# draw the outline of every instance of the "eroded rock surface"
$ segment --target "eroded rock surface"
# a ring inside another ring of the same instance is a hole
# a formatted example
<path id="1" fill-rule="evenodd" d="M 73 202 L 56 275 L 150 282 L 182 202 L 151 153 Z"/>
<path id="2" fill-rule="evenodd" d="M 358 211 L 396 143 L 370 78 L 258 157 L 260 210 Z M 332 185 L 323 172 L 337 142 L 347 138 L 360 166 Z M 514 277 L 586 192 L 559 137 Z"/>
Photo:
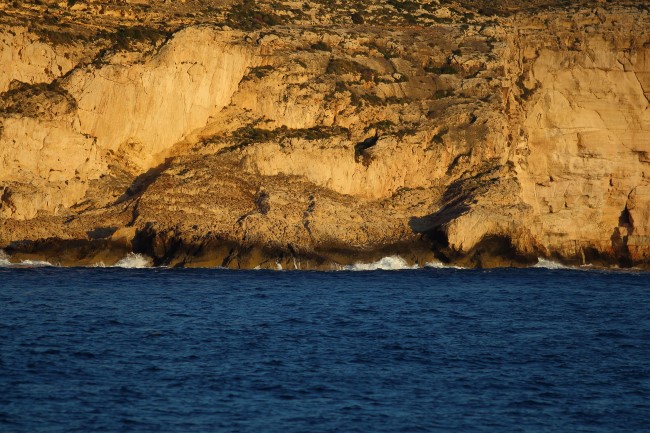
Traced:
<path id="1" fill-rule="evenodd" d="M 272 8 L 265 2 L 220 2 L 169 6 L 140 3 L 78 2 L 73 7 L 45 1 L 39 6 L 5 6 L 0 15 L 0 177 L 0 246 L 15 260 L 38 257 L 62 264 L 113 263 L 132 250 L 152 256 L 156 264 L 195 266 L 328 268 L 397 254 L 419 265 L 436 260 L 477 267 L 531 265 L 540 257 L 576 264 L 648 267 L 650 256 L 650 12 L 643 2 L 578 2 L 570 8 L 539 1 L 525 8 L 515 0 L 493 6 L 421 1 L 384 3 L 361 12 L 314 2 L 310 9 Z M 37 13 L 52 15 L 40 28 L 29 18 Z"/>

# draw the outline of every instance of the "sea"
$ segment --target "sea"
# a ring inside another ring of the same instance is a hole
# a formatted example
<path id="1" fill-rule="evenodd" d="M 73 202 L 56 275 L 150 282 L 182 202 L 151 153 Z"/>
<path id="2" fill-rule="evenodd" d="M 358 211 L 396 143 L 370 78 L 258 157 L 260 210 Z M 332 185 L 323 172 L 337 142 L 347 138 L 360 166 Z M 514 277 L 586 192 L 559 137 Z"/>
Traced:
<path id="1" fill-rule="evenodd" d="M 575 432 L 650 432 L 650 273 L 633 270 L 573 269 L 543 261 L 538 268 L 478 270 L 450 268 L 437 264 L 413 270 L 397 257 L 329 272 L 306 271 L 142 268 L 149 265 L 143 257 L 131 256 L 118 267 L 57 268 L 38 261 L 0 267 L 0 432 Z"/>

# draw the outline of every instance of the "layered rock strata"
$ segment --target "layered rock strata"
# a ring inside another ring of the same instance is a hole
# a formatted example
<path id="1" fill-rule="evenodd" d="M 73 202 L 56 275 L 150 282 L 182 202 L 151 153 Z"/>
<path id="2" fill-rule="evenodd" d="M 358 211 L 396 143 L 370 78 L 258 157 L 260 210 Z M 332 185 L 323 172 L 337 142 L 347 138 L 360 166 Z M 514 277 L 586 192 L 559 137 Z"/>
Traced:
<path id="1" fill-rule="evenodd" d="M 380 13 L 345 18 L 332 14 L 329 28 L 317 27 L 305 11 L 290 25 L 233 26 L 235 6 L 221 8 L 230 25 L 194 22 L 179 14 L 177 28 L 161 29 L 157 38 L 123 30 L 95 32 L 91 43 L 50 40 L 39 30 L 18 24 L 18 12 L 5 11 L 0 52 L 0 186 L 0 245 L 13 261 L 37 258 L 64 265 L 112 264 L 131 251 L 150 255 L 156 265 L 292 268 L 331 268 L 397 254 L 416 264 L 439 261 L 473 267 L 526 266 L 544 257 L 573 264 L 649 267 L 650 256 L 650 116 L 650 14 L 642 7 L 619 4 L 584 5 L 570 9 L 511 10 L 498 16 L 476 14 L 462 5 L 410 2 L 420 5 L 416 25 L 368 23 Z M 102 17 L 103 26 L 128 24 L 135 16 Z M 89 25 L 78 24 L 78 35 L 92 34 Z"/>

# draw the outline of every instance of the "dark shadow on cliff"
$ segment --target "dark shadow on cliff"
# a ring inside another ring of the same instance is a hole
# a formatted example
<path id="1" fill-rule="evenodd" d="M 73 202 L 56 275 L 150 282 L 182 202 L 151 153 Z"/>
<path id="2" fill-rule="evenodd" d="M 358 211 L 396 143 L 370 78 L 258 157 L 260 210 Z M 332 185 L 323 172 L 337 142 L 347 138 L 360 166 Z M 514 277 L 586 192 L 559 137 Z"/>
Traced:
<path id="1" fill-rule="evenodd" d="M 460 251 L 450 244 L 447 230 L 450 224 L 461 216 L 470 212 L 480 196 L 491 191 L 496 182 L 500 180 L 499 167 L 497 166 L 470 177 L 459 179 L 450 184 L 443 194 L 442 200 L 443 206 L 437 211 L 428 215 L 409 218 L 409 226 L 414 233 L 421 234 L 423 239 L 430 243 L 434 256 L 443 263 L 453 263 L 466 267 L 487 268 L 505 266 L 525 266 L 535 264 L 538 256 L 530 253 L 523 253 L 517 249 L 511 237 L 505 234 L 495 234 L 485 233 L 481 239 L 468 251 Z M 490 209 L 483 208 L 481 212 L 488 214 Z"/>
<path id="2" fill-rule="evenodd" d="M 117 227 L 98 227 L 93 229 L 86 232 L 89 239 L 92 240 L 104 239 L 109 238 L 117 231 Z"/>
<path id="3" fill-rule="evenodd" d="M 474 189 L 467 189 L 467 180 L 459 179 L 448 186 L 443 195 L 442 200 L 444 206 L 437 211 L 431 214 L 419 217 L 411 217 L 409 220 L 409 226 L 414 233 L 421 234 L 424 240 L 428 241 L 432 244 L 432 248 L 437 259 L 445 263 L 450 262 L 455 254 L 450 250 L 448 238 L 445 227 L 453 220 L 466 213 L 471 209 L 468 204 L 473 198 Z"/>
<path id="4" fill-rule="evenodd" d="M 432 257 L 428 243 L 423 241 L 408 241 L 378 246 L 374 248 L 356 248 L 346 244 L 319 244 L 312 248 L 289 243 L 247 242 L 241 239 L 235 239 L 223 234 L 209 234 L 195 238 L 184 237 L 178 230 L 165 230 L 157 231 L 153 224 L 149 223 L 137 231 L 132 243 L 133 252 L 143 254 L 152 258 L 155 266 L 186 267 L 219 267 L 237 269 L 270 268 L 275 269 L 278 265 L 285 269 L 334 269 L 336 265 L 343 266 L 359 263 L 370 263 L 392 255 L 398 255 L 413 264 L 424 266 Z"/>
<path id="5" fill-rule="evenodd" d="M 633 265 L 627 245 L 627 236 L 622 236 L 619 227 L 615 227 L 612 234 L 610 238 L 611 242 L 612 250 L 620 267 L 630 267 Z M 585 260 L 587 260 L 587 254 L 585 251 Z M 596 257 L 599 259 L 601 257 Z M 594 261 L 592 259 L 590 262 Z"/>
<path id="6" fill-rule="evenodd" d="M 27 260 L 46 261 L 53 265 L 73 267 L 95 265 L 99 263 L 111 264 L 125 257 L 130 251 L 130 247 L 123 241 L 116 241 L 109 238 L 93 239 L 63 239 L 51 237 L 46 239 L 13 241 L 3 249 L 13 259 L 20 261 Z"/>
<path id="7" fill-rule="evenodd" d="M 514 246 L 511 238 L 507 236 L 493 235 L 486 235 L 475 246 L 460 259 L 459 263 L 464 266 L 476 268 L 515 267 L 523 267 L 533 265 L 538 262 L 537 254 L 524 254 Z"/>
<path id="8" fill-rule="evenodd" d="M 445 207 L 435 213 L 421 217 L 411 217 L 409 220 L 409 226 L 413 232 L 422 235 L 422 239 L 430 243 L 434 256 L 443 263 L 450 263 L 456 255 L 449 246 L 448 236 L 446 232 L 445 225 L 469 210 L 469 206 L 464 205 Z"/>
<path id="9" fill-rule="evenodd" d="M 136 177 L 131 184 L 126 190 L 112 205 L 116 205 L 126 201 L 135 199 L 140 197 L 148 188 L 163 172 L 169 168 L 171 162 L 171 158 L 167 158 L 165 161 L 157 166 L 152 168 Z"/>
<path id="10" fill-rule="evenodd" d="M 613 261 L 623 268 L 628 268 L 634 265 L 627 243 L 628 241 L 628 235 L 634 231 L 634 223 L 626 205 L 619 217 L 618 226 L 614 228 L 610 238 L 613 257 L 605 257 L 608 255 L 594 251 L 584 251 L 585 260 L 589 260 L 590 263 L 595 262 L 597 263 L 602 262 L 609 264 Z M 596 257 L 589 257 L 590 255 Z"/>
<path id="11" fill-rule="evenodd" d="M 375 146 L 377 142 L 379 137 L 378 133 L 375 133 L 375 135 L 371 137 L 367 138 L 361 142 L 357 143 L 354 147 L 355 151 L 355 162 L 360 163 L 367 167 L 371 161 L 371 156 L 365 152 L 368 149 Z"/>

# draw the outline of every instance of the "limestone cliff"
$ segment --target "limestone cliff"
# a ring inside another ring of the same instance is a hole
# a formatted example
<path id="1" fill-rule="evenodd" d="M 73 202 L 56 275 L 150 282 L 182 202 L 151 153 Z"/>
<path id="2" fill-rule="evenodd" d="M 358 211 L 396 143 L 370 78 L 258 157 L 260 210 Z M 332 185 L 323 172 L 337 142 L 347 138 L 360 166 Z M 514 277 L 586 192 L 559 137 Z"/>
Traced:
<path id="1" fill-rule="evenodd" d="M 647 267 L 650 260 L 650 134 L 650 13 L 641 2 L 578 2 L 571 8 L 540 0 L 525 8 L 518 2 L 501 2 L 496 8 L 470 2 L 394 1 L 361 11 L 357 6 L 331 8 L 328 2 L 270 8 L 272 3 L 245 1 L 161 5 L 145 2 L 41 2 L 5 6 L 0 12 L 0 246 L 15 260 L 37 257 L 65 265 L 112 264 L 131 250 L 152 256 L 156 265 L 327 268 L 397 254 L 418 265 L 435 260 L 469 266 L 531 265 L 541 256 L 569 263 Z M 51 17 L 39 25 L 33 17 L 40 14 Z"/>

